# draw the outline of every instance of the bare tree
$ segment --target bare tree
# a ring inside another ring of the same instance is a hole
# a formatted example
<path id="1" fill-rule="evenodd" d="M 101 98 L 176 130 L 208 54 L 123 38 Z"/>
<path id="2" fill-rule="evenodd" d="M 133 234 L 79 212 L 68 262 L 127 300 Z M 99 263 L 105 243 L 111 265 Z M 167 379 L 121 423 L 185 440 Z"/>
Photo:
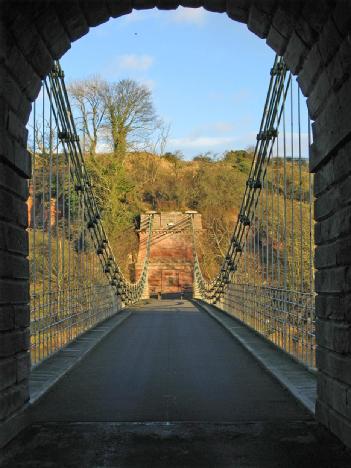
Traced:
<path id="1" fill-rule="evenodd" d="M 171 126 L 163 121 L 162 119 L 158 119 L 155 123 L 155 127 L 154 132 L 149 138 L 145 140 L 145 150 L 150 152 L 156 155 L 161 156 L 165 153 L 165 151 L 168 141 Z"/>
<path id="2" fill-rule="evenodd" d="M 51 124 L 49 119 L 45 118 L 43 119 L 40 115 L 40 118 L 36 119 L 34 126 L 32 125 L 29 126 L 30 130 L 30 134 L 28 139 L 29 147 L 37 153 L 44 155 L 44 154 L 55 153 L 59 147 L 59 143 L 57 135 L 57 128 Z"/>
<path id="3" fill-rule="evenodd" d="M 96 152 L 96 148 L 98 143 L 99 131 L 102 127 L 106 109 L 105 102 L 102 91 L 105 87 L 106 83 L 102 79 L 97 76 L 92 77 L 84 80 L 75 81 L 68 85 L 68 90 L 73 100 L 74 105 L 77 109 L 80 115 L 81 125 L 81 129 L 87 140 L 87 144 L 90 155 L 95 156 Z"/>
<path id="4" fill-rule="evenodd" d="M 151 91 L 146 87 L 133 80 L 125 79 L 115 83 L 109 83 L 105 82 L 102 91 L 102 96 L 105 108 L 105 125 L 109 130 L 114 154 L 122 161 L 128 149 L 135 147 L 146 140 L 157 129 L 158 121 L 153 105 Z"/>

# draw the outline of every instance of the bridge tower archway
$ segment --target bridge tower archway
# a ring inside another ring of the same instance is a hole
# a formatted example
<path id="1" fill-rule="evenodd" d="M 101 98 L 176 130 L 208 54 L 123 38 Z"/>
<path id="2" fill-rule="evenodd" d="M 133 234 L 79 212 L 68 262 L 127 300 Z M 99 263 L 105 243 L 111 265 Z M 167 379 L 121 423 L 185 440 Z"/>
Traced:
<path id="1" fill-rule="evenodd" d="M 90 27 L 95 27 L 111 18 L 128 14 L 134 9 L 174 9 L 181 5 L 187 7 L 203 7 L 210 11 L 228 14 L 231 19 L 245 23 L 251 31 L 266 41 L 268 45 L 284 58 L 290 70 L 297 75 L 302 92 L 308 97 L 308 106 L 313 125 L 314 142 L 311 153 L 310 168 L 315 174 L 315 187 L 316 249 L 315 253 L 316 277 L 317 349 L 318 385 L 317 418 L 334 432 L 347 444 L 351 446 L 351 409 L 348 396 L 351 390 L 351 267 L 351 219 L 350 190 L 351 165 L 349 155 L 351 148 L 351 125 L 349 115 L 351 107 L 351 45 L 349 37 L 351 22 L 351 7 L 347 1 L 319 0 L 298 1 L 272 0 L 263 1 L 255 0 L 86 0 L 65 2 L 52 0 L 15 1 L 2 2 L 0 22 L 0 91 L 0 272 L 0 420 L 3 427 L 10 416 L 16 414 L 29 398 L 28 383 L 30 368 L 28 349 L 29 345 L 28 270 L 27 212 L 26 201 L 28 196 L 27 181 L 31 173 L 30 157 L 26 149 L 27 141 L 26 125 L 31 109 L 31 104 L 39 93 L 42 79 L 49 73 L 54 59 L 60 58 L 70 47 L 71 43 L 88 33 Z"/>

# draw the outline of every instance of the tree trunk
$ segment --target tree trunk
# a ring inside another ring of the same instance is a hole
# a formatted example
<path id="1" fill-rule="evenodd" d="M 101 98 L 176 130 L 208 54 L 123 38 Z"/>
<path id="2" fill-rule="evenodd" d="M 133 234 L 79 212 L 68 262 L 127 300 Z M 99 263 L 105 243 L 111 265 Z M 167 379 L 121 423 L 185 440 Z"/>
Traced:
<path id="1" fill-rule="evenodd" d="M 126 133 L 124 128 L 118 128 L 117 124 L 112 126 L 113 149 L 114 154 L 118 159 L 120 163 L 124 161 L 127 149 L 127 144 Z"/>
<path id="2" fill-rule="evenodd" d="M 95 158 L 96 152 L 96 148 L 97 144 L 96 139 L 94 142 L 93 138 L 90 142 L 89 147 L 89 151 L 90 157 L 91 155 L 94 159 Z"/>

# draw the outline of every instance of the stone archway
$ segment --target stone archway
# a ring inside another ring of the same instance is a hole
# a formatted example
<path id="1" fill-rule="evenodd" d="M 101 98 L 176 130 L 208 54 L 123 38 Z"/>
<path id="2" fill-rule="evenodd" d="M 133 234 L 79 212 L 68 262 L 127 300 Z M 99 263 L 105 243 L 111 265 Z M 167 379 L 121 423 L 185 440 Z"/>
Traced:
<path id="1" fill-rule="evenodd" d="M 32 103 L 39 92 L 41 80 L 51 69 L 53 59 L 60 58 L 69 48 L 71 43 L 87 33 L 89 28 L 137 9 L 153 8 L 174 9 L 180 5 L 190 7 L 204 7 L 210 11 L 226 13 L 234 20 L 246 23 L 249 29 L 267 42 L 269 46 L 284 57 L 292 73 L 297 74 L 302 91 L 307 96 L 310 115 L 313 120 L 314 143 L 312 149 L 311 168 L 316 174 L 315 180 L 316 254 L 317 328 L 319 380 L 317 410 L 317 418 L 351 446 L 351 408 L 349 395 L 351 391 L 351 239 L 351 165 L 348 158 L 351 147 L 351 125 L 349 115 L 351 107 L 351 41 L 349 37 L 349 28 L 351 24 L 351 6 L 348 1 L 324 0 L 101 0 L 62 1 L 58 0 L 8 1 L 1 2 L 0 33 L 0 293 L 0 418 L 2 428 L 6 430 L 6 421 L 20 410 L 28 399 L 29 353 L 28 264 L 26 258 L 28 251 L 26 231 L 27 219 L 26 200 L 28 196 L 26 179 L 31 175 L 30 159 L 26 149 L 27 132 L 26 125 Z"/>

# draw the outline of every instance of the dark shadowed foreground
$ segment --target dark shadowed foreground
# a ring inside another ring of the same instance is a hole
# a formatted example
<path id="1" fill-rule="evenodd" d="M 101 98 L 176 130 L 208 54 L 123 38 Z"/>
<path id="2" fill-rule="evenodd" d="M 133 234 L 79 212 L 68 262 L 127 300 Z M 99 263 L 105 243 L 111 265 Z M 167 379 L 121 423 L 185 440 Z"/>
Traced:
<path id="1" fill-rule="evenodd" d="M 314 421 L 310 415 L 219 325 L 205 313 L 196 309 L 190 302 L 173 300 L 152 303 L 135 309 L 131 317 L 109 335 L 75 368 L 68 374 L 43 398 L 35 414 L 35 423 L 5 449 L 3 467 L 60 467 L 70 466 L 99 467 L 287 467 L 351 467 L 350 453 Z"/>

